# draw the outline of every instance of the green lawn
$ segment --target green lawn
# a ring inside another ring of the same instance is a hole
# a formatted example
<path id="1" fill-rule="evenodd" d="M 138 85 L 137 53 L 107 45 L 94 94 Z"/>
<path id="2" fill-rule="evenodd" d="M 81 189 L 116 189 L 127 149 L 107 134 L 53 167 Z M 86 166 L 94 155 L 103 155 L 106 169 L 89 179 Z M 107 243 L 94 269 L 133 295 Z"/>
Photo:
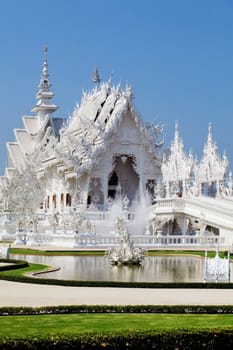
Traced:
<path id="1" fill-rule="evenodd" d="M 148 255 L 150 256 L 172 255 L 188 255 L 205 257 L 205 251 L 179 250 L 151 250 L 153 251 L 148 251 Z M 215 251 L 208 251 L 208 257 L 215 257 L 216 253 Z M 221 251 L 223 252 L 219 252 L 219 256 L 223 258 L 225 255 L 225 257 L 227 256 L 227 252 L 225 252 Z"/>
<path id="2" fill-rule="evenodd" d="M 15 269 L 3 271 L 0 272 L 0 279 L 2 274 L 2 276 L 12 276 L 21 277 L 25 275 L 26 274 L 30 274 L 32 273 L 41 271 L 46 270 L 51 267 L 47 265 L 46 265 L 31 263 L 30 263 L 28 267 L 21 268 L 19 269 Z"/>
<path id="3" fill-rule="evenodd" d="M 83 314 L 51 315 L 29 316 L 0 316 L 0 339 L 9 338 L 7 339 L 43 337 L 54 335 L 74 335 L 88 333 L 99 333 L 101 334 L 110 332 L 115 333 L 131 331 L 143 331 L 152 330 L 156 331 L 175 330 L 208 330 L 233 329 L 233 315 L 202 315 L 176 314 L 119 314 L 111 313 L 103 314 Z"/>
<path id="4" fill-rule="evenodd" d="M 54 250 L 48 251 L 41 250 L 26 248 L 10 248 L 10 254 L 15 255 L 13 254 L 28 255 L 38 255 L 57 256 L 66 256 L 85 255 L 98 255 L 102 256 L 105 255 L 105 251 L 79 251 L 69 250 L 65 251 L 61 250 L 57 251 L 52 251 Z"/>
<path id="5" fill-rule="evenodd" d="M 95 251 L 94 250 L 88 251 L 76 251 L 72 250 L 64 251 L 49 251 L 39 250 L 27 248 L 12 248 L 11 247 L 10 252 L 13 256 L 14 254 L 31 255 L 49 255 L 62 256 L 89 255 L 97 255 L 101 256 L 105 255 L 105 251 L 99 251 L 101 250 Z M 147 254 L 150 255 L 193 255 L 205 257 L 205 251 L 177 250 L 149 250 Z M 215 251 L 208 251 L 208 256 L 210 257 L 214 257 L 215 255 Z M 224 256 L 224 252 L 219 252 L 220 256 L 222 257 Z"/>

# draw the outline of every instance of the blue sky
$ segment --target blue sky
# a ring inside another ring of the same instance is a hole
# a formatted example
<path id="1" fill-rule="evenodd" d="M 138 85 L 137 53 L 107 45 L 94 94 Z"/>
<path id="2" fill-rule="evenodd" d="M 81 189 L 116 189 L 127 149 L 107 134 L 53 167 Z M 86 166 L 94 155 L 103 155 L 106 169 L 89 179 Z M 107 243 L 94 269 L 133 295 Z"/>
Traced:
<path id="1" fill-rule="evenodd" d="M 0 168 L 2 174 L 6 161 L 5 142 L 14 139 L 13 128 L 22 127 L 21 116 L 29 113 L 35 102 L 35 95 L 41 72 L 43 57 L 43 46 L 48 45 L 49 49 L 48 56 L 50 78 L 55 95 L 54 102 L 60 107 L 55 115 L 64 117 L 69 116 L 82 94 L 82 89 L 87 90 L 92 89 L 91 74 L 97 64 L 103 80 L 107 80 L 111 75 L 114 83 L 122 82 L 123 88 L 127 82 L 132 85 L 135 97 L 135 107 L 146 121 L 154 121 L 166 124 L 166 144 L 170 142 L 173 136 L 175 120 L 179 122 L 180 133 L 187 151 L 191 148 L 193 152 L 200 158 L 203 146 L 207 138 L 208 122 L 212 123 L 214 136 L 221 155 L 225 149 L 233 170 L 233 0 L 80 0 L 9 0 L 0 2 L 0 38 L 1 44 L 0 67 L 1 80 L 0 85 L 0 114 L 1 118 L 0 139 Z"/>

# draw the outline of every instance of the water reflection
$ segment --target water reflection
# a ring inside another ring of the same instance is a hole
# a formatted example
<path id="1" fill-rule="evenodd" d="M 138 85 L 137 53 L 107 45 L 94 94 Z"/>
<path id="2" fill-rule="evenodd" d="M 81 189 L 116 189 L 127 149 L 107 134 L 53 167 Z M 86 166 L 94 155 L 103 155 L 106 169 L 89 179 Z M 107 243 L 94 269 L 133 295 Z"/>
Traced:
<path id="1" fill-rule="evenodd" d="M 42 256 L 12 255 L 12 258 L 20 259 L 24 259 L 30 262 L 61 267 L 59 271 L 44 274 L 39 276 L 42 278 L 50 278 L 72 280 L 112 281 L 135 282 L 203 282 L 204 278 L 204 259 L 191 256 L 153 256 L 147 257 L 144 266 L 113 266 L 109 265 L 107 258 L 98 256 Z"/>

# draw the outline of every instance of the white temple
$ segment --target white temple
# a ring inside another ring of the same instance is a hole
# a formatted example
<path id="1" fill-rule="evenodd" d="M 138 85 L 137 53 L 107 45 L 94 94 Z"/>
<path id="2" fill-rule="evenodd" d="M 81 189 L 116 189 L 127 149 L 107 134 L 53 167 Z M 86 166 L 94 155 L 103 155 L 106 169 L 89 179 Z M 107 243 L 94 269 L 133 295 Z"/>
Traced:
<path id="1" fill-rule="evenodd" d="M 226 156 L 219 156 L 210 125 L 202 159 L 198 161 L 191 154 L 185 155 L 183 143 L 179 135 L 177 122 L 175 128 L 175 134 L 169 150 L 163 150 L 163 128 L 159 125 L 145 123 L 134 108 L 132 90 L 128 86 L 123 90 L 118 86 L 113 86 L 111 81 L 100 83 L 100 78 L 97 68 L 93 76 L 94 87 L 92 91 L 84 94 L 80 103 L 69 118 L 58 118 L 53 115 L 58 108 L 54 103 L 48 71 L 47 50 L 45 50 L 43 68 L 35 105 L 32 110 L 36 115 L 22 117 L 23 129 L 14 129 L 15 141 L 7 143 L 8 163 L 4 176 L 0 176 L 0 239 L 13 241 L 17 244 L 61 246 L 66 247 L 100 247 L 113 246 L 119 242 L 119 236 L 115 227 L 116 221 L 120 218 L 133 238 L 135 245 L 151 247 L 162 246 L 207 246 L 216 245 L 230 248 L 233 243 L 233 186 L 232 175 L 226 176 L 228 164 Z"/>

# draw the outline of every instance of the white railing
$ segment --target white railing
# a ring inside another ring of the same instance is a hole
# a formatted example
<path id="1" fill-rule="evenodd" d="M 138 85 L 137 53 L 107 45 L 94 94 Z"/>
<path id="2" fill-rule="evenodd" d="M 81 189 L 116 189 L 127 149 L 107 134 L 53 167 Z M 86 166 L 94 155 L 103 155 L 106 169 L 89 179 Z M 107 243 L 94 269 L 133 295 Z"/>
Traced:
<path id="1" fill-rule="evenodd" d="M 133 238 L 135 245 L 146 245 L 151 246 L 149 245 L 156 246 L 182 246 L 203 245 L 201 246 L 223 245 L 225 241 L 223 237 L 216 236 L 212 237 L 201 236 L 183 235 L 159 235 L 155 236 L 134 236 Z"/>
<path id="2" fill-rule="evenodd" d="M 162 236 L 142 235 L 131 235 L 135 246 L 146 247 L 150 248 L 157 247 L 175 247 L 200 246 L 204 247 L 219 246 L 223 246 L 225 241 L 223 237 L 216 236 L 212 237 L 199 236 L 183 235 Z M 120 237 L 115 235 L 78 235 L 68 235 L 64 236 L 56 235 L 51 235 L 51 242 L 53 245 L 60 244 L 73 246 L 78 247 L 78 246 L 83 247 L 111 247 L 116 245 L 120 243 Z"/>
<path id="3" fill-rule="evenodd" d="M 58 216 L 59 218 L 64 220 L 70 223 L 75 216 L 75 213 L 79 213 L 81 217 L 85 220 L 94 221 L 109 221 L 111 215 L 109 211 L 101 210 L 93 210 L 89 209 L 81 212 L 65 208 L 67 209 L 63 210 Z M 55 210 L 46 211 L 43 209 L 39 209 L 41 210 L 37 210 L 36 214 L 38 218 L 43 219 L 48 218 L 48 219 L 53 217 L 57 215 Z M 135 210 L 126 210 L 121 213 L 125 220 L 131 221 L 134 220 L 135 216 Z"/>
<path id="4" fill-rule="evenodd" d="M 87 220 L 94 221 L 108 221 L 110 220 L 110 216 L 109 212 L 103 211 L 104 212 L 98 211 L 86 211 L 86 212 L 82 214 L 83 218 Z M 121 214 L 124 218 L 125 220 L 130 221 L 134 220 L 135 216 L 135 212 L 133 211 L 126 211 Z"/>
<path id="5" fill-rule="evenodd" d="M 170 199 L 172 198 L 168 199 L 158 199 L 156 203 L 156 207 L 161 208 L 172 208 L 174 205 L 174 199 Z"/>
<path id="6" fill-rule="evenodd" d="M 157 209 L 155 210 L 158 211 L 162 211 L 166 210 L 175 212 L 179 212 L 183 210 L 184 210 L 185 202 L 183 198 L 160 198 L 162 199 L 158 199 L 155 205 L 152 206 Z"/>

